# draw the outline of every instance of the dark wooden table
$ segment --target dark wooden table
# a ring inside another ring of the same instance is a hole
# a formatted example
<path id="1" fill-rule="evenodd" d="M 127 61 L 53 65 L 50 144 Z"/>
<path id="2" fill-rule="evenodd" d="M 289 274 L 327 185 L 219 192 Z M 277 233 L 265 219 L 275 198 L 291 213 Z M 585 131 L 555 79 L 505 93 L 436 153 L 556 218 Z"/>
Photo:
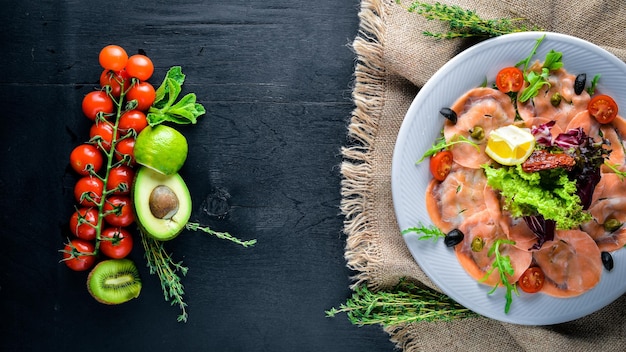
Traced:
<path id="1" fill-rule="evenodd" d="M 394 347 L 380 327 L 358 327 L 350 324 L 344 315 L 326 319 L 324 311 L 348 299 L 351 272 L 344 265 L 343 250 L 345 243 L 340 212 L 340 147 L 346 143 L 346 128 L 352 108 L 351 92 L 354 55 L 349 46 L 357 30 L 359 1 L 236 0 L 232 1 L 6 1 L 0 14 L 2 45 L 0 79 L 0 142 L 2 163 L 0 169 L 0 313 L 1 327 L 0 350 L 192 351 L 391 351 Z M 69 234 L 68 221 L 74 205 L 72 190 L 77 176 L 67 167 L 71 148 L 87 140 L 90 123 L 81 113 L 81 98 L 96 86 L 101 69 L 97 60 L 99 49 L 112 42 L 134 53 L 143 49 L 153 60 L 157 69 L 151 82 L 158 85 L 169 67 L 179 64 L 188 77 L 183 90 L 196 93 L 208 112 L 197 125 L 179 128 L 191 144 L 188 159 L 181 171 L 192 193 L 194 211 L 191 218 L 244 239 L 256 238 L 259 244 L 247 249 L 207 235 L 186 231 L 165 247 L 190 270 L 183 280 L 189 315 L 187 324 L 175 321 L 180 311 L 165 301 L 157 277 L 149 274 L 138 240 L 131 256 L 140 268 L 144 288 L 139 298 L 120 306 L 105 306 L 92 299 L 85 287 L 86 273 L 74 273 L 59 263 L 61 249 Z M 202 213 L 202 202 L 217 190 L 229 193 L 226 216 L 221 219 Z"/>

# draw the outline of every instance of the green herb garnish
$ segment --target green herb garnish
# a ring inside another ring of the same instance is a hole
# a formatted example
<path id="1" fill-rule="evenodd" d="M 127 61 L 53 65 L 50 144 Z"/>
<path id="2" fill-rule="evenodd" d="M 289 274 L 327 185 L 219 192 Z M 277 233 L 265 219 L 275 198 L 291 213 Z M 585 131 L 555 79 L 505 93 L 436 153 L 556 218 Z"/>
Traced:
<path id="1" fill-rule="evenodd" d="M 436 242 L 439 238 L 445 238 L 446 234 L 439 229 L 435 226 L 426 227 L 420 223 L 418 226 L 407 228 L 400 233 L 403 235 L 410 233 L 415 233 L 422 234 L 417 238 L 420 240 L 432 240 Z"/>
<path id="2" fill-rule="evenodd" d="M 600 74 L 596 74 L 593 78 L 590 85 L 587 89 L 588 94 L 591 96 L 595 94 L 595 89 L 600 78 Z"/>
<path id="3" fill-rule="evenodd" d="M 488 256 L 495 256 L 491 267 L 479 281 L 483 282 L 487 280 L 494 270 L 498 270 L 499 278 L 499 282 L 495 284 L 493 288 L 487 294 L 493 294 L 501 283 L 505 287 L 507 291 L 505 295 L 505 313 L 509 312 L 512 301 L 512 292 L 519 296 L 515 282 L 512 285 L 507 278 L 514 275 L 514 270 L 511 264 L 510 257 L 501 254 L 500 250 L 500 246 L 504 244 L 512 245 L 516 242 L 506 239 L 497 239 L 490 248 L 488 252 Z"/>
<path id="4" fill-rule="evenodd" d="M 547 36 L 544 35 L 537 40 L 529 56 L 517 63 L 515 66 L 523 66 L 522 72 L 523 71 L 525 80 L 528 84 L 526 88 L 522 91 L 518 100 L 521 102 L 525 102 L 533 98 L 538 95 L 540 89 L 545 86 L 551 86 L 548 80 L 550 71 L 557 70 L 563 66 L 562 57 L 562 53 L 552 50 L 547 53 L 541 69 L 541 74 L 534 71 L 528 71 L 529 65 L 539 46 L 545 38 Z"/>
<path id="5" fill-rule="evenodd" d="M 196 102 L 196 95 L 193 93 L 189 93 L 184 96 L 176 103 L 176 100 L 181 92 L 185 77 L 180 66 L 173 66 L 168 71 L 161 85 L 157 88 L 155 101 L 148 111 L 147 119 L 151 127 L 166 121 L 178 124 L 195 124 L 199 116 L 205 114 L 205 108 L 200 104 Z"/>
<path id="6" fill-rule="evenodd" d="M 479 146 L 467 138 L 461 135 L 456 135 L 448 142 L 446 142 L 442 134 L 435 142 L 435 143 L 430 149 L 426 151 L 423 155 L 416 163 L 417 165 L 423 161 L 427 158 L 434 155 L 439 152 L 447 149 L 456 144 L 461 143 L 468 143 L 475 147 L 476 149 L 480 151 Z"/>

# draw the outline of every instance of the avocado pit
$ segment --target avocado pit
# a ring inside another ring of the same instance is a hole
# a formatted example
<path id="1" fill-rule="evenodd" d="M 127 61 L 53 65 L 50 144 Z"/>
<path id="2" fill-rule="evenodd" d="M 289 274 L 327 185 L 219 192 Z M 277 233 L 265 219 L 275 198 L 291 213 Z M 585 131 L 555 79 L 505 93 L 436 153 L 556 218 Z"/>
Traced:
<path id="1" fill-rule="evenodd" d="M 149 197 L 149 207 L 153 216 L 159 219 L 169 220 L 178 212 L 179 204 L 178 197 L 172 189 L 165 185 L 159 185 L 153 189 Z"/>

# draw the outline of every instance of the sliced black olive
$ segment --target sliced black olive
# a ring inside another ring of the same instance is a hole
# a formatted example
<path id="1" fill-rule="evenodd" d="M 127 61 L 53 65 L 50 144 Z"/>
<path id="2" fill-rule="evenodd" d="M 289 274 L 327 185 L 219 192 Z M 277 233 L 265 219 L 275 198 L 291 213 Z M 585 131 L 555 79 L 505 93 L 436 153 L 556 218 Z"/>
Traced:
<path id="1" fill-rule="evenodd" d="M 583 91 L 585 87 L 586 83 L 586 75 L 585 73 L 581 73 L 576 76 L 574 84 L 574 91 L 576 95 L 580 95 Z"/>
<path id="2" fill-rule="evenodd" d="M 601 251 L 601 256 L 602 262 L 606 270 L 610 271 L 613 269 L 614 265 L 613 259 L 611 254 L 609 252 L 603 251 L 602 253 Z"/>
<path id="3" fill-rule="evenodd" d="M 439 113 L 454 124 L 458 123 L 457 122 L 457 115 L 452 109 L 448 108 L 442 108 Z"/>
<path id="4" fill-rule="evenodd" d="M 463 241 L 464 235 L 460 230 L 456 229 L 454 229 L 447 233 L 444 239 L 444 244 L 448 247 L 452 247 L 459 243 Z"/>

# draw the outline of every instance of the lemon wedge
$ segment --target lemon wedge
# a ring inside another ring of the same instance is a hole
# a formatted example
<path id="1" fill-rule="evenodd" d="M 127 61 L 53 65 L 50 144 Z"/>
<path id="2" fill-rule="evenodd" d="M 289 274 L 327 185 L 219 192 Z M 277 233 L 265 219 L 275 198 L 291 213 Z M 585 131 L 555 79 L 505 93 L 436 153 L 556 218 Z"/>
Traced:
<path id="1" fill-rule="evenodd" d="M 490 133 L 485 151 L 492 159 L 501 164 L 507 166 L 520 164 L 526 160 L 532 153 L 535 145 L 535 139 L 528 129 L 518 127 L 514 125 L 508 125 L 494 130 Z"/>

